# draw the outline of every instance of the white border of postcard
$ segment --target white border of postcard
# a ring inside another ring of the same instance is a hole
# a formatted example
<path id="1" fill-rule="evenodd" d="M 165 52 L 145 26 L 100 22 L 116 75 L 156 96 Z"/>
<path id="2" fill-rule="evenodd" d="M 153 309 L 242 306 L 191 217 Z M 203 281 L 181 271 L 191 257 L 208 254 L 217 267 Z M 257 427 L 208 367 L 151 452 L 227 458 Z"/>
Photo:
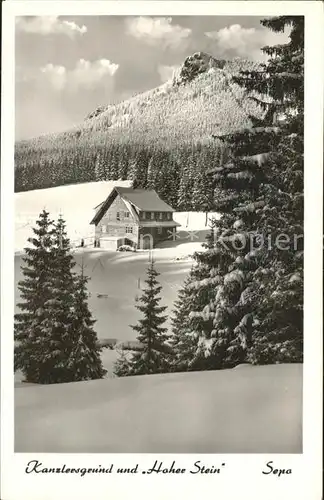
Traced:
<path id="1" fill-rule="evenodd" d="M 321 472 L 322 346 L 322 212 L 323 70 L 324 56 L 323 3 L 319 1 L 232 1 L 228 2 L 196 1 L 188 2 L 114 1 L 32 1 L 25 0 L 3 2 L 2 45 L 2 131 L 1 170 L 1 334 L 1 496 L 2 500 L 26 500 L 119 499 L 210 499 L 268 499 L 321 500 Z M 218 475 L 126 475 L 87 475 L 83 477 L 70 474 L 45 474 L 29 475 L 24 472 L 29 460 L 37 459 L 50 467 L 59 467 L 66 463 L 74 467 L 93 467 L 113 462 L 118 466 L 140 463 L 143 468 L 152 464 L 152 459 L 171 461 L 175 458 L 180 465 L 190 470 L 190 466 L 204 455 L 153 455 L 29 454 L 14 453 L 13 344 L 14 250 L 14 182 L 14 64 L 15 60 L 14 43 L 15 15 L 159 15 L 163 16 L 190 15 L 244 15 L 266 17 L 283 14 L 305 15 L 305 234 L 305 314 L 304 321 L 305 343 L 303 431 L 303 455 L 205 455 L 205 462 L 218 464 L 226 461 L 226 468 Z M 279 467 L 293 470 L 290 475 L 263 475 L 261 471 L 270 459 Z"/>

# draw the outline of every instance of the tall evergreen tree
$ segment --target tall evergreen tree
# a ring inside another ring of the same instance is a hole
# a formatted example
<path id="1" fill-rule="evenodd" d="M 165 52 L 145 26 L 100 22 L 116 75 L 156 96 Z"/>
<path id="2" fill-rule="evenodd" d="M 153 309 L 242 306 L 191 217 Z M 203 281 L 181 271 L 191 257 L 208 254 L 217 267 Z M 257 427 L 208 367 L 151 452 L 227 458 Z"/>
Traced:
<path id="1" fill-rule="evenodd" d="M 178 206 L 179 210 L 185 211 L 192 210 L 192 206 L 191 195 L 193 190 L 195 173 L 195 157 L 193 149 L 187 157 L 185 162 L 182 165 L 181 175 L 180 180 L 179 186 L 178 201 Z"/>
<path id="2" fill-rule="evenodd" d="M 71 325 L 70 350 L 67 367 L 70 373 L 69 378 L 76 381 L 83 380 L 100 379 L 106 374 L 106 370 L 103 368 L 101 358 L 101 348 L 99 347 L 97 335 L 93 328 L 96 321 L 93 318 L 88 306 L 88 297 L 87 284 L 89 279 L 84 273 L 84 267 L 82 263 L 81 272 L 75 277 L 74 288 L 74 296 L 73 317 Z"/>
<path id="3" fill-rule="evenodd" d="M 133 157 L 132 157 L 129 162 L 128 169 L 127 178 L 132 181 L 132 185 L 135 189 L 136 185 L 136 174 L 137 170 L 136 159 Z"/>
<path id="4" fill-rule="evenodd" d="M 74 316 L 74 289 L 75 285 L 73 269 L 75 265 L 71 251 L 70 242 L 66 233 L 65 222 L 60 215 L 53 231 L 53 247 L 51 256 L 53 263 L 53 272 L 49 275 L 47 285 L 50 295 L 44 304 L 45 314 L 40 326 L 44 339 L 42 357 L 38 360 L 39 366 L 39 383 L 52 383 L 69 382 L 73 380 L 72 375 L 69 369 L 72 340 L 72 332 L 71 327 Z"/>
<path id="5" fill-rule="evenodd" d="M 137 333 L 137 339 L 142 346 L 141 351 L 133 353 L 130 361 L 125 357 L 116 364 L 114 372 L 117 376 L 124 376 L 163 373 L 168 371 L 168 347 L 167 343 L 168 337 L 166 333 L 167 329 L 163 326 L 167 318 L 163 314 L 168 307 L 159 305 L 161 298 L 159 295 L 162 288 L 157 279 L 159 275 L 152 260 L 149 266 L 147 272 L 146 286 L 141 297 L 137 301 L 136 308 L 142 313 L 143 317 L 139 320 L 137 325 L 132 326 L 133 330 Z"/>
<path id="6" fill-rule="evenodd" d="M 106 180 L 106 171 L 103 154 L 99 151 L 96 157 L 95 162 L 95 167 L 94 165 L 95 171 L 95 177 L 96 181 L 99 181 Z"/>
<path id="7" fill-rule="evenodd" d="M 219 253 L 214 248 L 214 231 L 212 227 L 204 245 L 206 250 L 194 253 L 195 263 L 178 294 L 178 299 L 175 304 L 172 326 L 172 335 L 170 341 L 172 351 L 171 366 L 174 371 L 203 370 L 222 368 L 222 357 L 220 351 L 212 351 L 211 333 L 213 329 L 213 323 L 208 314 L 213 310 L 212 305 L 216 290 L 222 278 L 218 275 L 216 266 L 219 259 Z"/>
<path id="8" fill-rule="evenodd" d="M 22 301 L 18 303 L 18 307 L 22 312 L 15 314 L 15 330 L 14 334 L 15 344 L 14 360 L 15 370 L 22 370 L 26 380 L 32 382 L 38 382 L 40 378 L 40 373 L 41 369 L 40 360 L 42 360 L 45 340 L 42 324 L 46 316 L 46 309 L 45 305 L 47 301 L 51 296 L 51 291 L 48 286 L 49 280 L 54 271 L 53 266 L 53 222 L 49 217 L 49 213 L 43 209 L 36 223 L 36 227 L 32 229 L 34 234 L 28 241 L 31 245 L 24 249 L 25 255 L 23 258 L 22 272 L 24 277 L 18 284 Z"/>
<path id="9" fill-rule="evenodd" d="M 48 212 L 43 211 L 34 230 L 35 237 L 28 239 L 34 248 L 25 248 L 26 256 L 23 261 L 28 265 L 21 267 L 25 278 L 18 284 L 24 301 L 18 305 L 23 312 L 16 315 L 15 320 L 15 369 L 21 369 L 27 382 L 47 384 L 102 378 L 104 373 L 99 355 L 96 335 L 92 328 L 94 322 L 88 309 L 86 301 L 86 279 L 83 275 L 76 277 L 73 271 L 74 263 L 69 240 L 66 233 L 65 222 L 61 216 L 55 225 L 49 218 Z"/>
<path id="10" fill-rule="evenodd" d="M 128 169 L 128 163 L 127 152 L 123 147 L 120 152 L 119 169 L 119 178 L 122 180 L 126 180 L 128 179 L 127 175 Z"/>
<path id="11" fill-rule="evenodd" d="M 304 114 L 304 16 L 281 16 L 262 21 L 262 24 L 275 32 L 283 32 L 287 27 L 291 30 L 289 44 L 263 48 L 270 57 L 268 65 L 258 74 L 253 72 L 244 74 L 240 83 L 250 92 L 256 91 L 262 95 L 268 95 L 270 102 L 259 102 L 264 106 L 266 116 L 273 116 L 273 126 L 276 130 L 276 147 L 270 152 L 266 167 L 267 182 L 263 188 L 265 205 L 260 213 L 260 227 L 264 238 L 270 233 L 272 237 L 272 248 L 267 247 L 267 266 L 266 273 L 257 271 L 256 275 L 263 293 L 258 313 L 259 321 L 253 335 L 254 341 L 248 356 L 252 363 L 287 362 L 300 362 L 303 358 L 303 224 Z"/>
<path id="12" fill-rule="evenodd" d="M 177 207 L 179 183 L 179 178 L 180 176 L 177 164 L 171 152 L 161 149 L 157 151 L 156 158 L 156 164 L 155 189 L 161 198 L 174 208 Z"/>
<path id="13" fill-rule="evenodd" d="M 212 184 L 208 175 L 208 156 L 202 152 L 197 158 L 196 173 L 194 180 L 193 189 L 191 195 L 191 201 L 193 209 L 198 212 L 206 212 L 206 223 L 207 221 L 207 214 L 211 209 L 214 205 Z"/>
<path id="14" fill-rule="evenodd" d="M 148 163 L 147 179 L 147 183 L 146 187 L 150 190 L 155 189 L 156 175 L 156 173 L 157 155 L 153 155 L 150 159 Z"/>
<path id="15" fill-rule="evenodd" d="M 206 369 L 210 366 L 200 349 L 199 343 L 201 339 L 201 324 L 197 323 L 194 311 L 198 308 L 200 304 L 206 300 L 206 296 L 210 293 L 211 286 L 204 289 L 200 285 L 198 295 L 197 292 L 197 283 L 203 272 L 202 268 L 196 265 L 192 267 L 190 272 L 178 294 L 178 299 L 175 301 L 172 322 L 172 334 L 170 338 L 171 353 L 170 354 L 170 371 L 189 371 Z"/>
<path id="16" fill-rule="evenodd" d="M 111 152 L 111 156 L 109 168 L 109 177 L 105 178 L 108 180 L 108 179 L 117 180 L 119 177 L 119 160 L 116 149 L 114 147 Z"/>
<path id="17" fill-rule="evenodd" d="M 214 247 L 199 257 L 204 262 L 213 262 L 221 282 L 216 288 L 213 300 L 201 307 L 197 313 L 199 318 L 212 321 L 213 328 L 202 333 L 210 342 L 210 355 L 214 356 L 218 353 L 222 358 L 222 367 L 231 366 L 246 360 L 255 363 L 294 362 L 302 360 L 302 276 L 303 178 L 303 17 L 283 17 L 265 20 L 261 23 L 275 31 L 282 31 L 287 25 L 291 26 L 290 40 L 289 44 L 263 49 L 271 58 L 257 71 L 245 72 L 234 81 L 245 88 L 264 111 L 263 118 L 250 116 L 251 127 L 219 138 L 231 148 L 231 158 L 227 164 L 214 170 L 214 179 L 217 185 L 217 197 L 215 209 L 223 214 L 221 220 L 216 223 L 217 237 Z M 285 250 L 278 247 L 277 238 L 282 233 L 288 240 Z M 295 235 L 302 235 L 296 246 Z M 277 240 L 269 246 L 269 238 Z"/>
<path id="18" fill-rule="evenodd" d="M 183 285 L 178 293 L 178 297 L 174 304 L 174 308 L 172 320 L 172 334 L 170 338 L 170 344 L 171 348 L 169 365 L 170 363 L 170 371 L 189 371 L 191 367 L 195 369 L 194 355 L 197 345 L 197 339 L 190 327 L 190 321 L 189 316 L 194 307 L 194 302 L 196 298 L 193 287 L 191 286 L 194 282 L 194 268 L 192 268 L 189 275 L 185 280 Z"/>
<path id="19" fill-rule="evenodd" d="M 149 161 L 148 152 L 141 144 L 138 151 L 136 155 L 136 171 L 135 178 L 133 178 L 133 184 L 134 188 L 145 188 L 147 183 L 148 163 Z"/>

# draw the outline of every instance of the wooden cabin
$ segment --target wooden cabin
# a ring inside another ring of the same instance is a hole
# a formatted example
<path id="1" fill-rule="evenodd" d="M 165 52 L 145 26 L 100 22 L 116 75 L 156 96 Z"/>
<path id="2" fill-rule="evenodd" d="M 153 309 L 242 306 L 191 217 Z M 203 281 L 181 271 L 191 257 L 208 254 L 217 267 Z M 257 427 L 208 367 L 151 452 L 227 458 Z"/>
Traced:
<path id="1" fill-rule="evenodd" d="M 172 241 L 176 228 L 181 225 L 173 220 L 173 215 L 174 209 L 162 200 L 154 190 L 137 189 L 122 187 L 114 187 L 107 199 L 95 208 L 96 212 L 91 222 L 95 227 L 95 246 L 102 248 L 116 250 L 122 245 L 128 245 L 136 249 L 140 248 L 143 249 L 153 248 L 159 242 L 169 239 Z"/>

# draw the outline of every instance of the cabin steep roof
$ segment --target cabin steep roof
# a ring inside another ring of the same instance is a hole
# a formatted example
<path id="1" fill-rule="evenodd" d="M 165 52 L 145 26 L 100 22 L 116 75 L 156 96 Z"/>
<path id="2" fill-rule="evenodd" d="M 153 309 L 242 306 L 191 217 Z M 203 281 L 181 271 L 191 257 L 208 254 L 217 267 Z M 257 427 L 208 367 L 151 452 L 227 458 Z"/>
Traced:
<path id="1" fill-rule="evenodd" d="M 116 187 L 116 189 L 121 196 L 123 198 L 131 202 L 137 208 L 142 211 L 159 211 L 170 212 L 174 211 L 172 207 L 163 201 L 154 190 L 138 189 L 129 188 L 125 187 Z"/>
<path id="2" fill-rule="evenodd" d="M 120 195 L 122 199 L 130 203 L 139 211 L 174 212 L 173 208 L 162 200 L 154 190 L 137 189 L 115 186 L 105 201 L 100 204 L 96 207 L 96 213 L 90 224 L 97 224 L 102 218 L 117 195 Z"/>

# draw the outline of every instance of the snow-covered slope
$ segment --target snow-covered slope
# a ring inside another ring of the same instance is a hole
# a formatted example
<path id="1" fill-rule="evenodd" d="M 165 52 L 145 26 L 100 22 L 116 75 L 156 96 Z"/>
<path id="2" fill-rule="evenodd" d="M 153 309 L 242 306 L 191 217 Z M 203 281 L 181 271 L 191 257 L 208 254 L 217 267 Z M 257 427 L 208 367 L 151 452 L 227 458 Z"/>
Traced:
<path id="1" fill-rule="evenodd" d="M 133 453 L 302 453 L 302 365 L 273 365 L 260 367 L 242 366 L 230 370 L 130 377 L 119 379 L 19 388 L 15 389 L 15 452 L 54 453 Z"/>

